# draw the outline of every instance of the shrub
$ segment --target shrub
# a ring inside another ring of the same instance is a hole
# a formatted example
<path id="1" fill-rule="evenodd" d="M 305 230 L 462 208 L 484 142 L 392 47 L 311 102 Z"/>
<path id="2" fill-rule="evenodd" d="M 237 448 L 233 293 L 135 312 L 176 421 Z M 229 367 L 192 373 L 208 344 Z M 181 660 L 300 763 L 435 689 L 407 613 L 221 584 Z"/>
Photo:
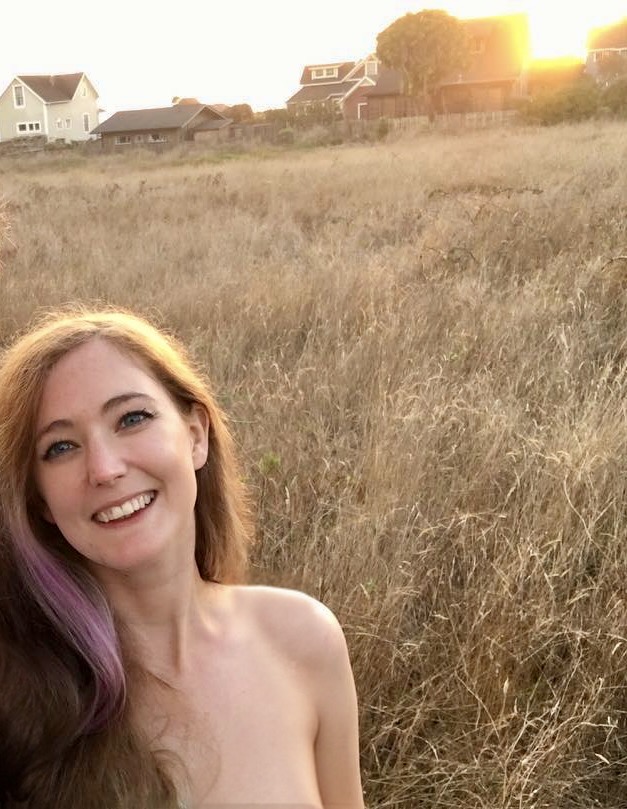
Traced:
<path id="1" fill-rule="evenodd" d="M 618 80 L 612 83 L 601 91 L 601 103 L 604 109 L 617 116 L 627 116 L 627 77 Z"/>
<path id="2" fill-rule="evenodd" d="M 381 118 L 378 122 L 376 133 L 379 140 L 384 140 L 388 135 L 390 130 L 390 126 L 389 122 L 387 118 Z"/>
<path id="3" fill-rule="evenodd" d="M 287 127 L 280 130 L 277 134 L 277 143 L 284 146 L 293 145 L 295 138 L 294 131 L 291 127 Z"/>
<path id="4" fill-rule="evenodd" d="M 299 134 L 298 140 L 300 145 L 307 147 L 319 147 L 339 145 L 343 142 L 342 132 L 335 126 L 316 125 Z"/>
<path id="5" fill-rule="evenodd" d="M 591 118 L 598 112 L 600 103 L 600 93 L 598 88 L 592 80 L 582 79 L 562 89 L 550 92 L 540 93 L 523 106 L 521 112 L 522 118 L 529 122 L 545 125 L 552 125 L 560 123 L 580 121 Z"/>

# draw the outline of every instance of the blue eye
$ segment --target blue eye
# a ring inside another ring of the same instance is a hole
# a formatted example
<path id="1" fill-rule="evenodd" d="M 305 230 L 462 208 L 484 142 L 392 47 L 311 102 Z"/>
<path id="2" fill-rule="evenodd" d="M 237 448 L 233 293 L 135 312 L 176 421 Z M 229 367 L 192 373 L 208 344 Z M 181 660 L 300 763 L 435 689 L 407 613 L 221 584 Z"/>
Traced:
<path id="1" fill-rule="evenodd" d="M 123 427 L 133 427 L 145 421 L 154 417 L 154 414 L 146 410 L 137 410 L 135 411 L 131 411 L 123 415 L 120 420 L 120 425 Z"/>
<path id="2" fill-rule="evenodd" d="M 55 442 L 49 446 L 42 456 L 44 460 L 52 460 L 65 454 L 75 447 L 72 442 L 63 440 Z"/>

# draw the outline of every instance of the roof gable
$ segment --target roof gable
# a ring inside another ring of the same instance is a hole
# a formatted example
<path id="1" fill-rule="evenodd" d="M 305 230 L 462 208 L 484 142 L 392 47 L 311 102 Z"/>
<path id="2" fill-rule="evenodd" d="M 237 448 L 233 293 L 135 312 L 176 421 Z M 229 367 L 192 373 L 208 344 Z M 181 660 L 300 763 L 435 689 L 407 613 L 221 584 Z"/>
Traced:
<path id="1" fill-rule="evenodd" d="M 84 75 L 83 73 L 75 73 L 73 74 L 45 75 L 18 75 L 16 78 L 24 84 L 42 100 L 46 103 L 51 103 L 69 101 L 73 98 L 80 81 Z"/>
<path id="2" fill-rule="evenodd" d="M 364 95 L 371 96 L 403 95 L 403 78 L 401 72 L 395 69 L 382 67 L 376 79 L 376 84 L 372 87 L 368 88 L 364 91 Z"/>
<path id="3" fill-rule="evenodd" d="M 325 101 L 335 97 L 342 99 L 356 86 L 356 82 L 350 81 L 348 82 L 337 82 L 330 84 L 305 85 L 298 90 L 293 96 L 288 99 L 287 104 L 309 102 L 313 103 Z"/>

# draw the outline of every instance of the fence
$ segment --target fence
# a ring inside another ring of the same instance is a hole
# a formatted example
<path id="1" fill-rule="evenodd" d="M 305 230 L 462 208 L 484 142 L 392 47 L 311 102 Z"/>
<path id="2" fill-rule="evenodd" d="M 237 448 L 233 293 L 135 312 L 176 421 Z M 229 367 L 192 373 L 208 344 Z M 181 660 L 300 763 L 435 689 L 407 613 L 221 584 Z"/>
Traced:
<path id="1" fill-rule="evenodd" d="M 0 157 L 7 156 L 12 156 L 25 154 L 43 151 L 46 143 L 46 136 L 34 135 L 36 136 L 18 137 L 0 143 Z"/>
<path id="2" fill-rule="evenodd" d="M 439 114 L 432 121 L 425 115 L 401 118 L 383 118 L 371 120 L 340 120 L 325 126 L 321 125 L 304 130 L 297 130 L 297 142 L 313 139 L 323 145 L 352 140 L 384 138 L 388 133 L 471 130 L 510 125 L 518 119 L 518 113 L 514 110 Z M 240 145 L 245 148 L 261 143 L 277 144 L 281 142 L 280 135 L 283 125 L 278 123 L 262 124 L 234 124 L 221 130 L 198 133 L 193 141 L 177 145 L 193 150 Z M 25 155 L 45 151 L 79 150 L 81 154 L 103 154 L 102 142 L 97 139 L 70 145 L 62 144 L 47 144 L 44 136 L 18 138 L 0 144 L 0 157 Z M 141 143 L 141 148 L 162 152 L 164 148 L 162 144 Z"/>
<path id="3" fill-rule="evenodd" d="M 394 131 L 448 129 L 478 129 L 513 124 L 517 119 L 519 113 L 515 110 L 499 110 L 493 111 L 437 114 L 432 121 L 426 116 L 422 116 L 407 118 L 389 119 L 389 128 Z"/>

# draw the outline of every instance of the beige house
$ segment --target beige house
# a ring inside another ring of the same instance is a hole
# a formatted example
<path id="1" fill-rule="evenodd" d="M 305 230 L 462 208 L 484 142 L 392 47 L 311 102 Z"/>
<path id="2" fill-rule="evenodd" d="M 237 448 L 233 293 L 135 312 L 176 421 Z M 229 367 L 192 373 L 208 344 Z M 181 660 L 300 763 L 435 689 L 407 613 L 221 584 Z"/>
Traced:
<path id="1" fill-rule="evenodd" d="M 209 105 L 197 103 L 179 103 L 170 107 L 123 111 L 116 113 L 93 130 L 92 135 L 100 136 L 104 150 L 123 149 L 133 146 L 149 146 L 157 148 L 182 142 L 195 140 L 201 137 L 211 137 L 221 130 L 229 126 L 231 121 Z"/>
<path id="2" fill-rule="evenodd" d="M 93 85 L 84 73 L 57 75 L 20 75 L 15 77 L 0 96 L 0 141 L 32 136 L 45 137 L 48 141 L 61 140 L 68 142 L 88 140 L 92 129 L 98 124 L 98 95 Z"/>

